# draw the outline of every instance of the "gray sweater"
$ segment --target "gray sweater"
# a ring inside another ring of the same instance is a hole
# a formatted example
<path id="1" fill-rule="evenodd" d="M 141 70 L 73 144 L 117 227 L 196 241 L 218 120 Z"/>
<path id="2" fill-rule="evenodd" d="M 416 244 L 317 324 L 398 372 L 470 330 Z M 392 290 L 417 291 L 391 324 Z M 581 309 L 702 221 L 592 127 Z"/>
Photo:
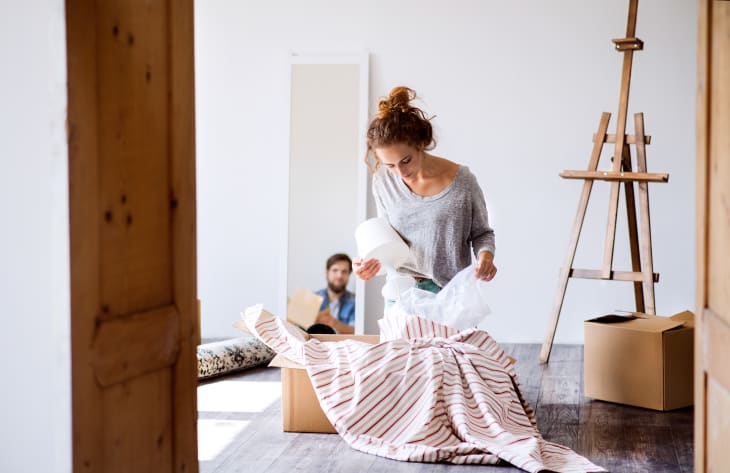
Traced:
<path id="1" fill-rule="evenodd" d="M 412 192 L 398 176 L 381 167 L 373 178 L 373 193 L 377 207 L 378 216 L 386 218 L 409 246 L 410 252 L 408 259 L 398 270 L 403 273 L 431 279 L 442 287 L 452 279 L 456 273 L 470 265 L 472 261 L 471 249 L 476 257 L 480 251 L 495 251 L 495 238 L 493 229 L 489 225 L 485 199 L 475 177 L 466 166 L 459 165 L 456 177 L 444 190 L 433 196 L 422 197 Z"/>

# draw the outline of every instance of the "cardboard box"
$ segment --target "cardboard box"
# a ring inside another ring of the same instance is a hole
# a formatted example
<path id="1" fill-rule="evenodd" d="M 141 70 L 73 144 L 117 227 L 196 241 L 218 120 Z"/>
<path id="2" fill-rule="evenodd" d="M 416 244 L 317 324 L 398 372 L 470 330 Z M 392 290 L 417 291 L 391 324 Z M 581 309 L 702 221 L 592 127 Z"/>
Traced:
<path id="1" fill-rule="evenodd" d="M 337 433 L 325 415 L 320 405 L 306 370 L 303 365 L 296 363 L 281 355 L 276 355 L 268 366 L 281 368 L 281 375 L 282 393 L 281 397 L 282 409 L 282 422 L 283 432 Z M 314 338 L 324 341 L 337 341 L 349 339 L 357 340 L 376 345 L 380 340 L 379 335 L 310 334 L 302 332 L 307 339 Z M 233 326 L 247 333 L 251 333 L 243 321 L 235 321 Z"/>
<path id="2" fill-rule="evenodd" d="M 320 405 L 306 370 L 303 366 L 278 354 L 271 362 L 269 366 L 281 367 L 282 398 L 282 423 L 283 431 L 291 432 L 337 433 L 325 415 Z M 374 344 L 379 343 L 380 337 L 376 335 L 346 335 L 312 334 L 309 337 L 325 341 L 336 341 L 352 339 Z"/>
<path id="3" fill-rule="evenodd" d="M 591 398 L 659 410 L 669 410 L 693 405 L 693 353 L 694 315 L 689 310 L 670 317 L 662 317 L 638 313 L 623 315 L 611 314 L 585 321 L 584 373 L 585 395 Z"/>

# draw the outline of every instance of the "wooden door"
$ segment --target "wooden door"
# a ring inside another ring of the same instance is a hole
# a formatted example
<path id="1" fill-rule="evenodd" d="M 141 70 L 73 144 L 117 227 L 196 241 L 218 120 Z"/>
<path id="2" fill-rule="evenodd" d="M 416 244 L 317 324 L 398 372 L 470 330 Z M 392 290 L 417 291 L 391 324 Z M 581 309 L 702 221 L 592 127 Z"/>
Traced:
<path id="1" fill-rule="evenodd" d="M 71 272 L 73 463 L 75 472 L 194 472 L 198 470 L 196 433 L 197 333 L 196 296 L 193 35 L 193 0 L 66 0 L 67 38 Z"/>
<path id="2" fill-rule="evenodd" d="M 697 168 L 697 303 L 698 322 L 695 341 L 696 347 L 695 468 L 697 472 L 727 472 L 730 464 L 730 361 L 730 1 L 701 0 L 699 4 L 698 83 Z"/>

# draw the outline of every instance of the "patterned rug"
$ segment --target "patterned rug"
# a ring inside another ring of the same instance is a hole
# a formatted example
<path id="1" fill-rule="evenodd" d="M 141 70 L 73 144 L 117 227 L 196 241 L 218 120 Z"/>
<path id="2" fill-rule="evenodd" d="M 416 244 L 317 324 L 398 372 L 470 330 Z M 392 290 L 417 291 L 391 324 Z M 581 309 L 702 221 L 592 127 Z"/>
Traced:
<path id="1" fill-rule="evenodd" d="M 250 336 L 246 336 L 237 338 L 201 344 L 197 347 L 198 370 L 198 379 L 200 380 L 222 375 L 267 363 L 274 357 L 275 353 L 257 338 Z"/>

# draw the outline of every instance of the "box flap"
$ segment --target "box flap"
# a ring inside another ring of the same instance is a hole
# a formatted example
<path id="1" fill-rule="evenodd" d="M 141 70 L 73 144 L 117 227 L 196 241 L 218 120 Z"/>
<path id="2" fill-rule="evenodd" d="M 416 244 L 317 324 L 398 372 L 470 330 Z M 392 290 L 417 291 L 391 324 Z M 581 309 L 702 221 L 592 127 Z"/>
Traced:
<path id="1" fill-rule="evenodd" d="M 684 321 L 666 317 L 648 316 L 644 314 L 631 313 L 633 314 L 624 316 L 625 315 L 610 314 L 588 320 L 585 322 L 609 325 L 624 329 L 655 333 L 661 333 L 684 325 Z"/>
<path id="2" fill-rule="evenodd" d="M 297 369 L 304 369 L 304 366 L 291 360 L 283 355 L 276 355 L 269 364 L 270 367 L 290 368 Z"/>
<path id="3" fill-rule="evenodd" d="M 684 325 L 688 327 L 694 327 L 694 316 L 693 312 L 689 311 L 684 311 L 669 317 L 673 320 L 680 321 L 684 322 Z"/>
<path id="4" fill-rule="evenodd" d="M 637 319 L 631 322 L 630 322 L 632 330 L 637 330 L 646 332 L 661 333 L 684 325 L 684 322 L 665 317 L 650 317 L 652 318 L 641 319 Z"/>
<path id="5" fill-rule="evenodd" d="M 250 335 L 255 336 L 248 327 L 243 320 L 238 320 L 233 323 L 232 326 Z M 295 326 L 299 331 L 306 341 L 311 338 L 310 334 L 300 328 L 302 327 Z M 241 312 L 242 319 L 245 315 L 245 313 Z"/>
<path id="6" fill-rule="evenodd" d="M 252 334 L 243 320 L 239 320 L 237 321 L 236 321 L 232 324 L 234 328 L 236 328 L 248 334 L 252 335 Z M 243 312 L 242 315 L 243 317 Z"/>

